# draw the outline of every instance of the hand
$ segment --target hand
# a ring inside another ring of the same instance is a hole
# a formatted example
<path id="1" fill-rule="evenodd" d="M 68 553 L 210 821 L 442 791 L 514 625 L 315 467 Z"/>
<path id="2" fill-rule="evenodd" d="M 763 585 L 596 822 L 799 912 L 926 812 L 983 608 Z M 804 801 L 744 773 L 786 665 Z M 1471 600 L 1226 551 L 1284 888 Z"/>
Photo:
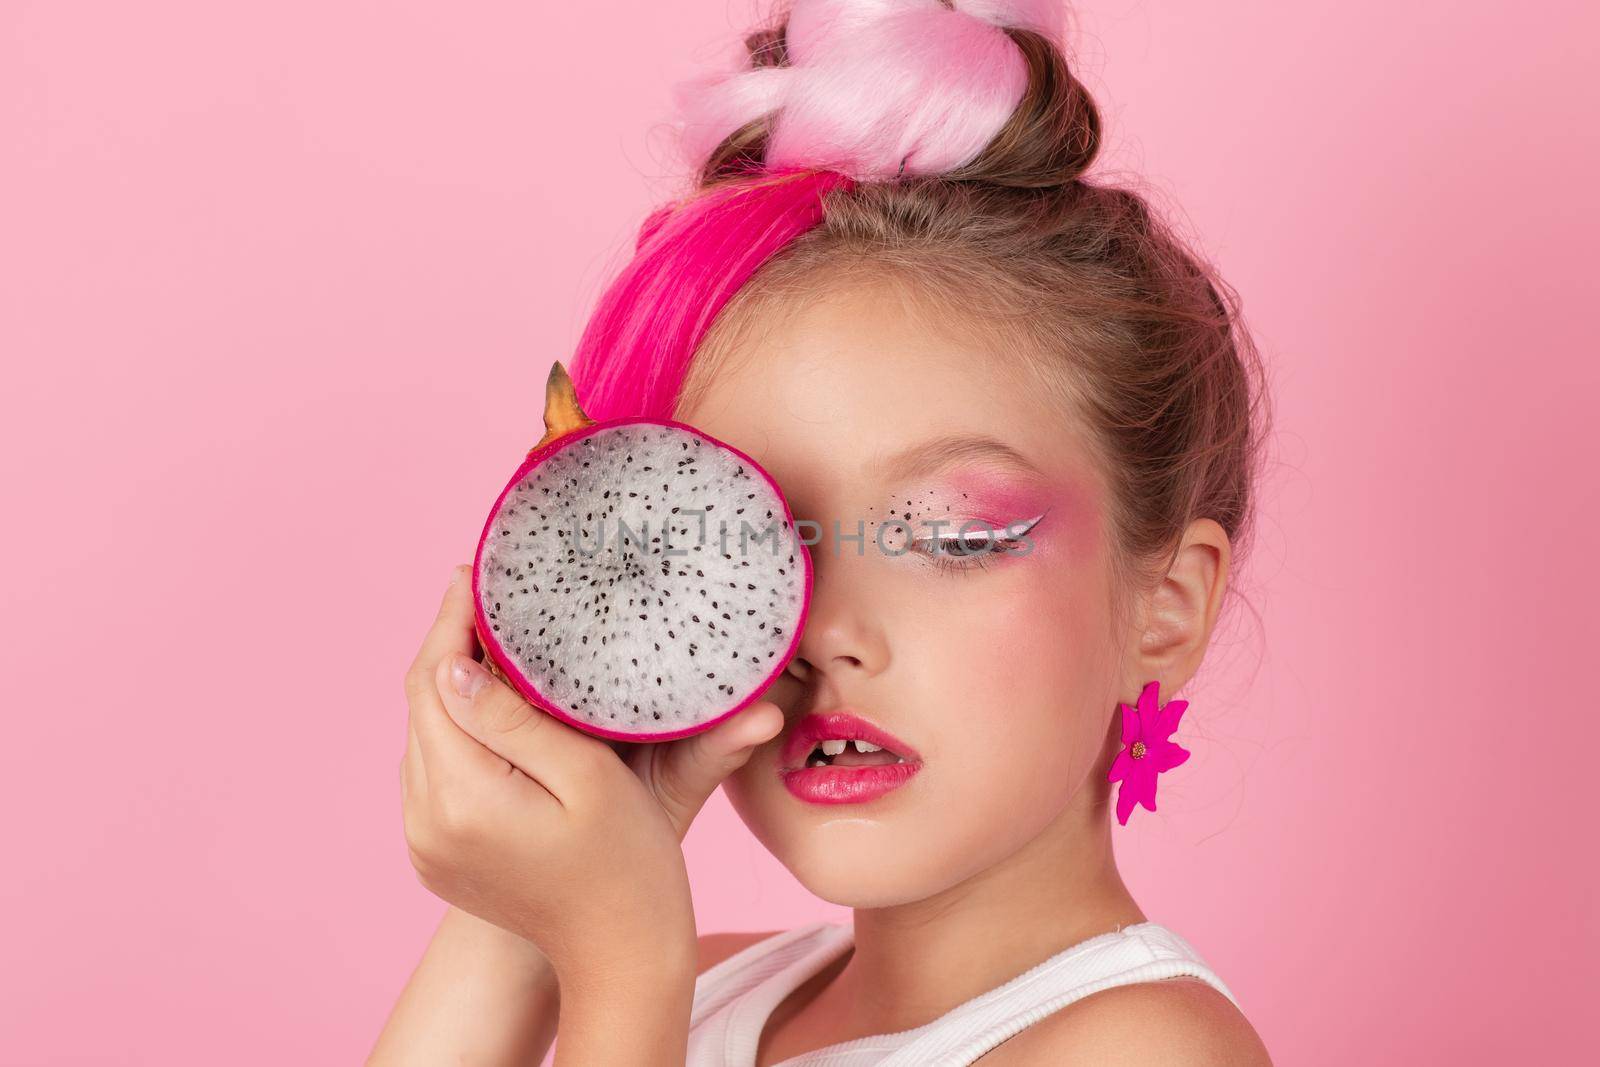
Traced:
<path id="1" fill-rule="evenodd" d="M 530 940 L 546 954 L 562 983 L 616 983 L 630 978 L 693 970 L 696 952 L 694 919 L 678 826 L 654 791 L 603 740 L 579 731 L 531 705 L 476 663 L 470 585 L 465 568 L 456 568 L 435 621 L 405 678 L 410 713 L 407 749 L 401 767 L 405 836 L 420 882 L 450 904 Z M 675 810 L 682 812 L 682 797 L 674 795 Z"/>
<path id="2" fill-rule="evenodd" d="M 643 743 L 606 740 L 607 744 L 653 794 L 669 818 L 680 842 L 707 800 L 723 780 L 747 762 L 755 748 L 775 737 L 784 727 L 784 714 L 779 706 L 769 701 L 757 701 L 709 730 L 684 738 L 663 742 Z"/>

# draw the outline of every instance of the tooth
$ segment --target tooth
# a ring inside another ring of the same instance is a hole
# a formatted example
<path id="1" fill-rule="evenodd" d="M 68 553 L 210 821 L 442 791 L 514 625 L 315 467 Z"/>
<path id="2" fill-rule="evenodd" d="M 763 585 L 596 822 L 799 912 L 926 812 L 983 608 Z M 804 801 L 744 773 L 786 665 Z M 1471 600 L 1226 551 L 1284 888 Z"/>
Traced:
<path id="1" fill-rule="evenodd" d="M 880 751 L 882 747 L 861 739 L 856 739 L 854 742 L 856 749 L 859 753 L 867 753 Z"/>
<path id="2" fill-rule="evenodd" d="M 807 765 L 810 767 L 826 767 L 830 765 L 825 760 L 819 757 Z"/>
<path id="3" fill-rule="evenodd" d="M 840 755 L 847 746 L 849 742 L 842 739 L 829 739 L 821 742 L 821 748 L 824 753 L 831 757 Z"/>

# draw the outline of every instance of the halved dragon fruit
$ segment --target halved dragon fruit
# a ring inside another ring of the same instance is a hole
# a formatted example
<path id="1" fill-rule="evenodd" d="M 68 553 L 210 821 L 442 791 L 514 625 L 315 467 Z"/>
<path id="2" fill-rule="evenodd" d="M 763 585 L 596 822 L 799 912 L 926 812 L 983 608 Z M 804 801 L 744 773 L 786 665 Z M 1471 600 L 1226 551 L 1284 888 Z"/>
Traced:
<path id="1" fill-rule="evenodd" d="M 583 413 L 566 370 L 558 361 L 547 379 L 544 433 L 502 491 L 484 526 L 472 572 L 477 628 L 487 665 L 531 703 L 589 734 L 632 742 L 664 741 L 702 732 L 755 701 L 793 656 L 809 606 L 813 564 L 777 484 L 751 457 L 682 422 L 645 418 L 591 420 Z"/>

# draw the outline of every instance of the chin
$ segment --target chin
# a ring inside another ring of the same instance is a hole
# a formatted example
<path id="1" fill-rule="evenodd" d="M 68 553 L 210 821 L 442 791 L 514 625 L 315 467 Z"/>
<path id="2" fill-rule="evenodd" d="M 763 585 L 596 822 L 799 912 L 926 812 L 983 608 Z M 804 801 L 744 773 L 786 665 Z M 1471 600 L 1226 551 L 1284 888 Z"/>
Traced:
<path id="1" fill-rule="evenodd" d="M 804 856 L 792 860 L 782 856 L 778 857 L 802 885 L 815 896 L 836 905 L 856 909 L 884 908 L 920 900 L 936 892 L 938 887 L 930 884 L 933 872 L 907 868 L 907 864 L 881 850 L 839 850 L 825 855 L 821 850 L 807 847 Z"/>
<path id="2" fill-rule="evenodd" d="M 776 837 L 758 835 L 771 854 L 813 895 L 836 905 L 858 909 L 884 908 L 916 902 L 938 894 L 969 874 L 970 856 L 951 855 L 948 841 L 929 841 L 886 820 L 880 821 L 865 817 L 836 816 L 828 822 L 784 826 Z"/>

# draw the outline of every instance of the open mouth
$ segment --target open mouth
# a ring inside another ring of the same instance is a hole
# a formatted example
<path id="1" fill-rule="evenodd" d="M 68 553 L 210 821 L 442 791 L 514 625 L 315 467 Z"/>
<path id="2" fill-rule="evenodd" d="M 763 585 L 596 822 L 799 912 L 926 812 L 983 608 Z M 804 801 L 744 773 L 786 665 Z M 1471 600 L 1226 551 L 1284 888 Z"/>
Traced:
<path id="1" fill-rule="evenodd" d="M 782 769 L 788 771 L 824 767 L 880 767 L 920 763 L 920 757 L 916 750 L 886 729 L 845 707 L 830 711 L 809 713 L 792 725 L 780 748 Z"/>
<path id="2" fill-rule="evenodd" d="M 795 725 L 783 747 L 781 774 L 784 787 L 801 802 L 823 805 L 867 803 L 886 796 L 904 785 L 921 770 L 921 757 L 914 748 L 882 727 L 842 707 L 831 712 L 807 714 Z"/>
<path id="3" fill-rule="evenodd" d="M 807 768 L 833 766 L 847 767 L 862 766 L 882 766 L 908 762 L 904 758 L 890 750 L 861 739 L 850 741 L 836 739 L 818 742 L 802 765 Z"/>

